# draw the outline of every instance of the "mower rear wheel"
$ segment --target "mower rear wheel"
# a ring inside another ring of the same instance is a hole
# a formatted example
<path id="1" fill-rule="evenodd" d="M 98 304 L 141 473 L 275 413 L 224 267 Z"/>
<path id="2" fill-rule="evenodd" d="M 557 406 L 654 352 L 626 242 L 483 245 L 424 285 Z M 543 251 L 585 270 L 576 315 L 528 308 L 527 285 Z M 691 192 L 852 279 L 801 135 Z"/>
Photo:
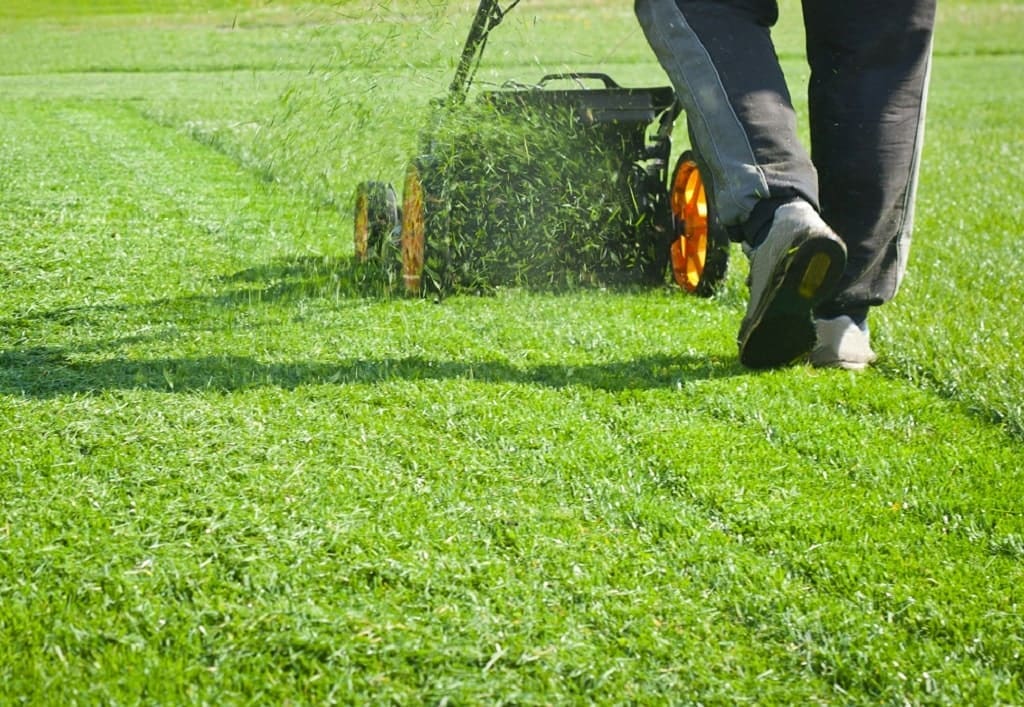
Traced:
<path id="1" fill-rule="evenodd" d="M 390 183 L 375 181 L 364 181 L 357 185 L 354 200 L 354 249 L 356 261 L 362 262 L 383 255 L 383 247 L 397 248 L 401 221 L 397 197 L 393 187 Z"/>
<path id="2" fill-rule="evenodd" d="M 670 185 L 670 202 L 675 228 L 674 238 L 671 247 L 671 263 L 673 276 L 678 285 L 686 291 L 704 297 L 712 296 L 725 276 L 728 262 L 730 242 L 728 235 L 718 222 L 710 207 L 710 203 L 695 155 L 692 151 L 685 151 L 677 160 Z"/>

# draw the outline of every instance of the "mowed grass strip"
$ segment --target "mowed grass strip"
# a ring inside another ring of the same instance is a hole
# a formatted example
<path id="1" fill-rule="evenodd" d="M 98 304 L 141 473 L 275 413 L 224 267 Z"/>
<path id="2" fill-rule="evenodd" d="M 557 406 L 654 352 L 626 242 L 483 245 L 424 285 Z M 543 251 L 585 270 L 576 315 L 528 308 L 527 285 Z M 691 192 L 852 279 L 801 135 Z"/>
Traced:
<path id="1" fill-rule="evenodd" d="M 338 144 L 315 93 L 282 133 L 298 141 L 253 156 L 245 131 L 221 130 L 216 150 L 190 139 L 189 119 L 248 120 L 261 85 L 216 109 L 207 79 L 168 98 L 84 100 L 76 94 L 26 98 L 2 109 L 0 239 L 5 252 L 0 353 L 0 695 L 21 701 L 494 702 L 671 701 L 1015 703 L 1021 700 L 1022 448 L 1007 417 L 995 417 L 994 379 L 1014 392 L 1012 327 L 976 346 L 970 363 L 986 373 L 966 398 L 940 375 L 972 323 L 987 322 L 1021 291 L 1012 281 L 970 299 L 931 275 L 941 249 L 967 249 L 957 233 L 937 227 L 949 203 L 925 195 L 919 267 L 876 331 L 886 347 L 881 369 L 859 376 L 801 368 L 754 375 L 737 366 L 733 338 L 744 303 L 741 263 L 716 301 L 693 300 L 668 289 L 587 291 L 558 296 L 519 291 L 433 302 L 386 297 L 348 261 L 347 215 L 325 205 L 324 195 L 360 178 L 355 155 L 374 154 L 379 134 L 351 134 L 349 173 L 315 190 L 301 179 L 303 159 Z M 935 85 L 949 113 L 930 148 L 945 161 L 964 148 L 956 106 L 978 98 Z M 957 212 L 996 255 L 1015 224 L 980 207 Z M 990 133 L 1007 142 L 1013 113 L 992 107 Z M 951 260 L 958 288 L 971 282 L 975 266 L 967 259 Z M 946 61 L 953 75 L 983 77 L 979 63 Z M 953 303 L 964 303 L 960 323 L 942 328 Z M 1012 178 L 990 198 L 1012 205 Z M 1003 230 L 974 229 L 983 216 Z"/>
<path id="2" fill-rule="evenodd" d="M 144 689 L 166 694 L 295 696 L 304 690 L 412 698 L 571 699 L 604 689 L 619 695 L 687 694 L 696 699 L 766 691 L 779 699 L 833 695 L 833 684 L 853 694 L 893 698 L 906 694 L 1013 695 L 1021 532 L 1012 506 L 990 501 L 1019 495 L 1021 460 L 1000 435 L 925 395 L 890 385 L 845 384 L 847 415 L 827 414 L 812 394 L 790 402 L 806 411 L 796 417 L 763 402 L 792 382 L 762 376 L 750 399 L 736 395 L 728 378 L 702 383 L 701 406 L 666 381 L 663 389 L 607 391 L 596 384 L 563 384 L 545 371 L 533 382 L 475 381 L 466 371 L 444 374 L 445 361 L 390 365 L 379 383 L 309 382 L 293 388 L 265 384 L 240 393 L 214 394 L 114 391 L 33 411 L 26 401 L 10 408 L 21 422 L 16 447 L 3 452 L 11 464 L 5 561 L 11 574 L 4 620 L 18 649 L 6 663 L 16 694 L 29 694 L 48 668 L 57 674 L 46 690 L 76 694 L 83 679 L 97 697 L 124 698 Z M 111 679 L 117 665 L 176 667 L 123 685 Z M 863 433 L 877 440 L 850 453 L 850 439 Z M 323 691 L 307 682 L 323 672 Z"/>

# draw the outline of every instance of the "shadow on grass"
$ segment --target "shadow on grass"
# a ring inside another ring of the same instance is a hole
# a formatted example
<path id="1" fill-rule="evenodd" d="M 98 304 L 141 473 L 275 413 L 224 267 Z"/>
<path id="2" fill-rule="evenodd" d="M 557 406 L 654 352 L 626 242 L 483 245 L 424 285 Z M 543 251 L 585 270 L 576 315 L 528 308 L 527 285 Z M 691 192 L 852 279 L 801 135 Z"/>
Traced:
<path id="1" fill-rule="evenodd" d="M 693 381 L 729 377 L 746 373 L 735 361 L 721 361 L 700 357 L 654 356 L 622 361 L 571 366 L 552 364 L 518 367 L 503 362 L 439 360 L 418 357 L 344 360 L 336 362 L 306 362 L 264 363 L 245 356 L 216 356 L 138 360 L 115 358 L 93 362 L 76 361 L 67 350 L 47 347 L 22 350 L 10 350 L 0 353 L 0 394 L 45 398 L 79 394 L 97 394 L 117 390 L 145 390 L 171 393 L 226 392 L 267 387 L 291 389 L 309 385 L 364 385 L 384 382 L 461 380 L 486 383 L 510 383 L 555 388 L 582 386 L 614 392 L 619 391 L 684 387 Z"/>
<path id="2" fill-rule="evenodd" d="M 403 291 L 401 275 L 397 266 L 389 267 L 379 263 L 359 263 L 355 259 L 326 256 L 291 256 L 251 267 L 213 280 L 219 288 L 214 292 L 153 299 L 146 302 L 131 304 L 124 303 L 72 305 L 45 310 L 29 310 L 0 320 L 0 335 L 24 329 L 37 321 L 50 321 L 66 325 L 98 320 L 104 315 L 112 313 L 128 314 L 134 311 L 145 311 L 150 318 L 165 310 L 178 314 L 186 308 L 219 307 L 223 308 L 292 302 L 306 299 L 329 298 L 336 300 L 397 300 L 409 298 Z M 514 287 L 530 292 L 555 295 L 596 289 L 595 285 L 569 285 L 559 288 Z M 610 283 L 600 286 L 606 291 L 634 292 L 659 286 L 635 283 Z M 489 295 L 495 291 L 467 288 L 443 295 Z M 441 296 L 435 292 L 428 292 L 424 295 L 435 300 Z"/>
<path id="3" fill-rule="evenodd" d="M 581 365 L 550 365 L 518 367 L 495 361 L 433 360 L 421 357 L 391 358 L 329 362 L 306 361 L 267 363 L 235 355 L 138 359 L 110 355 L 120 344 L 174 339 L 191 317 L 182 315 L 191 310 L 204 321 L 220 318 L 219 310 L 313 298 L 374 299 L 398 298 L 396 273 L 389 274 L 378 264 L 360 264 L 349 258 L 295 256 L 252 267 L 217 279 L 217 292 L 156 299 L 136 304 L 120 303 L 60 307 L 48 310 L 31 310 L 0 321 L 0 331 L 17 340 L 33 328 L 33 322 L 53 322 L 70 327 L 87 323 L 101 328 L 107 315 L 143 314 L 151 333 L 118 339 L 83 342 L 66 346 L 15 348 L 0 352 L 0 394 L 47 398 L 73 394 L 94 394 L 116 390 L 146 390 L 167 392 L 232 391 L 266 387 L 290 389 L 306 385 L 335 384 L 370 384 L 388 381 L 445 380 L 454 379 L 560 387 L 583 386 L 612 391 L 679 387 L 695 380 L 725 377 L 744 373 L 737 363 L 695 357 L 657 356 L 633 360 Z"/>
<path id="4" fill-rule="evenodd" d="M 341 258 L 325 256 L 291 256 L 251 267 L 218 279 L 219 284 L 236 288 L 223 296 L 226 304 L 234 298 L 269 302 L 286 301 L 308 297 L 336 296 L 346 298 L 386 298 L 403 296 L 400 286 L 401 277 L 397 260 L 389 265 L 379 262 L 360 263 L 353 258 Z"/>
<path id="5" fill-rule="evenodd" d="M 347 298 L 400 298 L 405 296 L 400 264 L 396 253 L 393 260 L 358 262 L 353 258 L 336 258 L 312 256 L 292 256 L 252 267 L 220 279 L 220 283 L 237 288 L 241 286 L 248 296 L 271 302 L 302 297 L 333 296 Z M 591 273 L 592 281 L 577 281 L 578 275 L 570 272 L 560 272 L 553 264 L 546 283 L 531 282 L 527 276 L 520 282 L 517 274 L 511 271 L 499 277 L 496 284 L 455 285 L 441 292 L 426 287 L 424 295 L 430 298 L 442 298 L 457 295 L 488 295 L 504 287 L 514 288 L 535 293 L 556 295 L 598 289 L 627 292 L 663 286 L 665 279 L 658 282 L 647 280 L 638 273 L 625 273 L 616 278 L 607 273 L 600 275 Z M 424 275 L 424 283 L 431 279 Z"/>
<path id="6" fill-rule="evenodd" d="M 296 301 L 306 298 L 396 299 L 404 296 L 399 289 L 400 274 L 377 263 L 362 264 L 353 259 L 322 256 L 294 256 L 255 266 L 230 275 L 212 278 L 218 289 L 213 292 L 152 299 L 144 302 L 70 305 L 46 309 L 31 309 L 0 319 L 0 334 L 26 328 L 34 322 L 49 321 L 67 325 L 94 320 L 111 313 L 127 314 L 143 310 L 150 316 L 162 310 L 177 311 L 189 307 L 231 307 Z"/>

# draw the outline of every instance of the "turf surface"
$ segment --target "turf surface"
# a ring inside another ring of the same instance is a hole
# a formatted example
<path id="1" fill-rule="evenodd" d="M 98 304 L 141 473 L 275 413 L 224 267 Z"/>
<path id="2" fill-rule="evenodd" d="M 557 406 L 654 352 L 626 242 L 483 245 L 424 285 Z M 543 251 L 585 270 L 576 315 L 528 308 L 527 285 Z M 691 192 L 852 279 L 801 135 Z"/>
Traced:
<path id="1" fill-rule="evenodd" d="M 1024 15 L 1016 4 L 959 2 L 942 5 L 912 267 L 901 296 L 873 320 L 880 365 L 860 376 L 803 367 L 754 374 L 737 365 L 734 339 L 745 303 L 744 264 L 737 253 L 723 292 L 710 301 L 687 297 L 670 287 L 580 290 L 559 295 L 519 289 L 435 301 L 400 298 L 351 263 L 349 200 L 358 180 L 399 180 L 434 97 L 444 93 L 471 8 L 430 4 L 103 3 L 85 11 L 78 2 L 12 2 L 0 13 L 0 582 L 0 703 L 352 702 L 561 703 L 1022 703 L 1024 429 L 1021 312 L 1024 275 L 1014 244 L 1024 230 L 1021 135 Z M 550 1 L 520 6 L 489 47 L 480 79 L 529 78 L 560 68 L 605 68 L 629 85 L 663 82 L 626 7 L 600 2 L 585 14 L 572 3 Z M 805 81 L 794 3 L 787 3 L 777 40 L 792 83 Z"/>

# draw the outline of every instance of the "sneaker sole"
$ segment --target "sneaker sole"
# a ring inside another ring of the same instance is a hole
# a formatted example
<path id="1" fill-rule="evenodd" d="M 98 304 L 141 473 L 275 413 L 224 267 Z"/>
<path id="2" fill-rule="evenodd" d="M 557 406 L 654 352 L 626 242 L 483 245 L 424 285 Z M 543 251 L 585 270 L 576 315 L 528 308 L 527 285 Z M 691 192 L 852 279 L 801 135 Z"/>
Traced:
<path id="1" fill-rule="evenodd" d="M 829 237 L 813 236 L 795 246 L 788 257 L 781 260 L 772 277 L 772 282 L 753 317 L 745 321 L 739 337 L 740 359 L 745 366 L 752 368 L 767 368 L 785 365 L 808 353 L 816 343 L 816 335 L 812 317 L 813 308 L 827 297 L 838 283 L 845 266 L 846 257 L 842 243 Z"/>

